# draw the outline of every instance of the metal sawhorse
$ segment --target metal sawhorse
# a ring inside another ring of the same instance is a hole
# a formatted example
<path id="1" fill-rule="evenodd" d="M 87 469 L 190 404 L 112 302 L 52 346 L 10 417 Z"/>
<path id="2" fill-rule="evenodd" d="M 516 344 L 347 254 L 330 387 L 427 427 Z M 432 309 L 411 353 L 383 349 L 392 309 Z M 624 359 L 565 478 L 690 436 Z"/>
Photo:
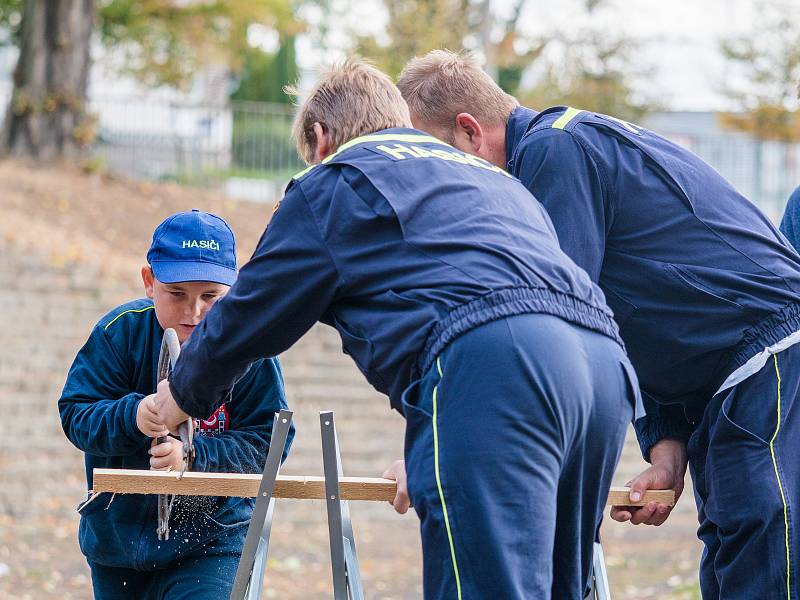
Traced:
<path id="1" fill-rule="evenodd" d="M 334 600 L 364 600 L 348 501 L 340 499 L 339 481 L 342 476 L 342 466 L 337 434 L 332 411 L 320 412 L 324 475 L 334 594 Z M 275 501 L 273 497 L 274 489 L 292 420 L 292 411 L 282 410 L 275 417 L 270 445 L 251 521 L 234 581 L 230 600 L 260 600 L 262 591 Z"/>
<path id="2" fill-rule="evenodd" d="M 339 444 L 332 410 L 320 413 L 323 462 L 334 596 L 334 600 L 365 600 L 363 592 L 348 501 L 340 499 L 339 481 L 343 474 Z M 273 494 L 292 420 L 293 412 L 283 409 L 275 418 L 270 446 L 254 509 L 229 600 L 259 600 L 262 593 L 275 500 Z M 602 547 L 598 541 L 594 546 L 590 594 L 586 600 L 611 600 Z"/>
<path id="3" fill-rule="evenodd" d="M 599 542 L 595 542 L 594 546 L 591 578 L 590 585 L 591 585 L 590 592 L 586 600 L 611 600 L 610 590 L 602 546 Z"/>

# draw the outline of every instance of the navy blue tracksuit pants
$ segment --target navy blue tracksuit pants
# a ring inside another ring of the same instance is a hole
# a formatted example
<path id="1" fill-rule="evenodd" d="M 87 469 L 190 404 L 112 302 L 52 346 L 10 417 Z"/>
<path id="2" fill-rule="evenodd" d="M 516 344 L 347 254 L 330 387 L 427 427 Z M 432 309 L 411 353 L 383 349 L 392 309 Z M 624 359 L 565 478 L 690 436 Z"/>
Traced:
<path id="1" fill-rule="evenodd" d="M 225 541 L 213 540 L 208 544 L 202 546 L 162 569 L 147 571 L 105 566 L 89 560 L 95 600 L 223 600 L 229 598 L 241 553 L 241 543 L 235 551 Z"/>
<path id="2" fill-rule="evenodd" d="M 688 451 L 699 517 L 698 535 L 705 545 L 700 572 L 701 589 L 704 600 L 800 600 L 800 572 L 798 568 L 798 533 L 800 526 L 800 462 L 796 459 L 800 448 L 800 407 L 795 408 L 800 390 L 800 345 L 795 345 L 769 359 L 760 371 L 735 387 L 717 395 L 706 409 L 703 419 L 689 441 Z"/>
<path id="3" fill-rule="evenodd" d="M 425 599 L 581 600 L 587 591 L 594 542 L 637 392 L 635 376 L 623 350 L 612 339 L 544 314 L 525 314 L 486 323 L 464 334 L 448 345 L 422 379 L 408 388 L 403 396 L 407 425 L 405 454 L 410 498 L 421 520 Z"/>

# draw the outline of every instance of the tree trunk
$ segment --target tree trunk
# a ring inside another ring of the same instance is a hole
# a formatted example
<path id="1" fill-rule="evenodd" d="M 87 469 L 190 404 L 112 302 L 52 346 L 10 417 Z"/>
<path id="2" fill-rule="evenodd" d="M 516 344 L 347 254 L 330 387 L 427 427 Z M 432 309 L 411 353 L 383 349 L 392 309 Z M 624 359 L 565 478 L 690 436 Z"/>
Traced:
<path id="1" fill-rule="evenodd" d="M 20 35 L 20 54 L 14 74 L 14 89 L 0 139 L 0 150 L 11 155 L 29 157 L 39 160 L 76 157 L 92 139 L 94 131 L 93 120 L 88 113 L 86 104 L 90 61 L 90 44 L 94 21 L 94 0 L 25 0 Z"/>

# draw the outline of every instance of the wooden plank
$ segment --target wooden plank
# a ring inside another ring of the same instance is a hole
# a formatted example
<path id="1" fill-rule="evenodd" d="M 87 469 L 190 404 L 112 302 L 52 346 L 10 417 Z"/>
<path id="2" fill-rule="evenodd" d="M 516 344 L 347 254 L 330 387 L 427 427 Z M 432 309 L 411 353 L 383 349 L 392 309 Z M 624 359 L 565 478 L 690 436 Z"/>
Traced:
<path id="1" fill-rule="evenodd" d="M 623 486 L 612 486 L 610 490 L 607 502 L 608 505 L 635 506 L 643 506 L 651 502 L 663 503 L 671 506 L 675 506 L 674 490 L 650 490 L 646 491 L 642 499 L 636 503 L 632 503 L 629 498 L 630 488 Z"/>
<path id="2" fill-rule="evenodd" d="M 188 472 L 179 480 L 177 472 L 115 469 L 99 469 L 94 469 L 93 488 L 94 493 L 106 492 L 123 493 L 253 497 L 257 495 L 261 474 L 247 474 Z M 388 501 L 394 498 L 396 490 L 395 481 L 379 478 L 363 478 L 343 477 L 340 481 L 340 492 L 342 500 L 357 500 Z M 324 478 L 315 476 L 279 476 L 276 481 L 274 497 L 300 499 L 325 499 Z"/>
<path id="3" fill-rule="evenodd" d="M 179 480 L 176 472 L 142 470 L 104 469 L 94 469 L 93 492 L 219 496 L 253 497 L 257 494 L 261 475 L 251 474 L 188 472 Z M 392 501 L 396 492 L 395 481 L 379 478 L 342 477 L 340 481 L 340 492 L 342 500 Z M 299 499 L 325 499 L 324 478 L 316 476 L 278 476 L 274 496 L 278 498 Z M 649 490 L 637 505 L 644 505 L 651 501 L 674 505 L 674 493 L 670 490 Z M 629 487 L 612 487 L 607 504 L 630 505 L 628 498 Z"/>

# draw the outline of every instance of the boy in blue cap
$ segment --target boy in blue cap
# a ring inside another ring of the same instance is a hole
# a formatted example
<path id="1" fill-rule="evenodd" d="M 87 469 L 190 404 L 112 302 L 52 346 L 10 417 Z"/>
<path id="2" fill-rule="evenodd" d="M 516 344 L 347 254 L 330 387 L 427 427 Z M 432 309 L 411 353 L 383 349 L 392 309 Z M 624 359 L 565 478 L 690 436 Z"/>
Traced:
<path id="1" fill-rule="evenodd" d="M 468 57 L 439 49 L 408 63 L 398 83 L 416 125 L 518 177 L 548 211 L 562 248 L 604 291 L 640 380 L 647 416 L 635 424 L 643 455 L 652 465 L 631 482 L 631 500 L 636 502 L 646 489 L 683 489 L 687 460 L 691 469 L 700 523 L 698 534 L 705 546 L 700 572 L 701 591 L 705 599 L 798 598 L 800 513 L 795 506 L 800 490 L 800 408 L 792 408 L 800 399 L 800 258 L 763 214 L 699 157 L 652 132 L 613 117 L 567 107 L 554 107 L 538 112 L 520 106 Z M 615 520 L 661 525 L 671 512 L 668 506 L 651 503 L 644 507 L 620 506 L 611 510 Z"/>
<path id="2" fill-rule="evenodd" d="M 222 218 L 195 210 L 172 215 L 157 227 L 141 274 L 147 298 L 123 304 L 102 317 L 75 358 L 58 404 L 64 431 L 72 443 L 84 452 L 88 489 L 92 488 L 93 468 L 181 469 L 183 463 L 182 444 L 173 436 L 157 446 L 154 439 L 169 433 L 152 408 L 158 358 L 164 329 L 174 328 L 181 343 L 186 341 L 216 301 L 224 296 L 237 277 L 234 233 Z M 82 506 L 79 533 L 80 546 L 90 565 L 95 596 L 98 600 L 126 599 L 215 600 L 229 595 L 253 507 L 252 499 L 175 497 L 170 524 L 170 540 L 157 539 L 157 497 L 153 495 L 109 495 Z M 282 376 L 277 358 L 255 362 L 212 414 L 195 421 L 194 460 L 189 469 L 196 471 L 261 473 L 269 446 L 274 414 L 286 406 Z"/>
<path id="3" fill-rule="evenodd" d="M 284 351 L 318 320 L 336 328 L 348 353 L 368 380 L 406 419 L 406 459 L 410 495 L 422 525 L 424 597 L 441 600 L 583 598 L 587 586 L 594 538 L 625 433 L 637 401 L 635 378 L 601 292 L 560 249 L 547 216 L 519 182 L 500 169 L 411 128 L 407 107 L 388 77 L 364 63 L 349 61 L 325 75 L 299 110 L 294 131 L 299 151 L 313 166 L 293 178 L 251 261 L 243 269 L 229 295 L 215 306 L 185 347 L 169 382 L 160 383 L 156 401 L 159 419 L 171 428 L 190 416 L 212 412 L 250 361 Z"/>

